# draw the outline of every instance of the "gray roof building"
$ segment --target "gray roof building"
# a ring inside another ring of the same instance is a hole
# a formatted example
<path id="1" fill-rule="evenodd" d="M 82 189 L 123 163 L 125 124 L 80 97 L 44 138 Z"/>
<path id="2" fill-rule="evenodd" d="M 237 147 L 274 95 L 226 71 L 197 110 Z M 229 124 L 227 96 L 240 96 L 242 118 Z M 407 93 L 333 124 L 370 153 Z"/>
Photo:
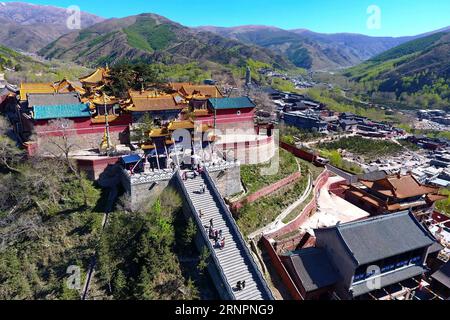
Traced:
<path id="1" fill-rule="evenodd" d="M 36 106 L 48 106 L 71 105 L 75 105 L 81 103 L 80 97 L 78 93 L 56 93 L 52 94 L 28 94 L 28 105 L 30 108 Z"/>
<path id="2" fill-rule="evenodd" d="M 316 230 L 318 238 L 321 232 L 334 232 L 336 239 L 343 241 L 348 254 L 356 261 L 358 265 L 362 265 L 405 253 L 414 250 L 431 246 L 436 241 L 433 237 L 408 211 L 399 213 L 376 217 L 358 222 L 348 223 L 325 229 Z"/>
<path id="3" fill-rule="evenodd" d="M 447 262 L 447 263 L 443 265 L 440 269 L 431 275 L 431 278 L 438 282 L 442 285 L 449 289 L 450 289 L 450 261 Z"/>
<path id="4" fill-rule="evenodd" d="M 363 299 L 380 295 L 385 296 L 387 292 L 380 289 L 403 287 L 397 284 L 420 277 L 429 270 L 426 264 L 428 255 L 440 251 L 442 247 L 425 227 L 421 225 L 412 213 L 406 211 L 398 213 L 380 216 L 365 220 L 336 225 L 332 227 L 314 230 L 316 238 L 316 243 L 314 248 L 303 249 L 285 254 L 280 257 L 283 263 L 299 291 L 306 300 L 329 298 L 333 293 L 342 300 Z"/>
<path id="5" fill-rule="evenodd" d="M 334 285 L 339 279 L 339 275 L 329 260 L 325 250 L 318 248 L 309 248 L 292 252 L 281 257 L 284 263 L 298 285 L 300 283 L 306 293 Z"/>

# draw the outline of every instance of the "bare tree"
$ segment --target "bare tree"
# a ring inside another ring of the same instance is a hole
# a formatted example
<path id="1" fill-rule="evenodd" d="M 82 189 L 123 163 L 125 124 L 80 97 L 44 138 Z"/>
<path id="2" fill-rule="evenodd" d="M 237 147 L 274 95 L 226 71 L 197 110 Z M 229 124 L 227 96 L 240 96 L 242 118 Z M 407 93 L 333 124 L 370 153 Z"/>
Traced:
<path id="1" fill-rule="evenodd" d="M 255 103 L 257 105 L 257 109 L 265 111 L 271 113 L 275 112 L 275 105 L 270 98 L 268 94 L 260 90 L 251 90 L 249 96 L 250 94 L 250 97 Z"/>
<path id="2" fill-rule="evenodd" d="M 11 130 L 10 126 L 8 122 L 4 117 L 0 116 L 0 165 L 10 171 L 18 173 L 21 172 L 17 165 L 24 155 L 24 152 L 17 147 L 15 142 L 8 136 Z"/>
<path id="3" fill-rule="evenodd" d="M 23 157 L 23 151 L 17 148 L 13 140 L 5 136 L 0 136 L 0 165 L 13 172 L 20 173 L 20 168 L 17 166 L 18 162 L 17 160 Z"/>
<path id="4" fill-rule="evenodd" d="M 77 134 L 73 121 L 66 119 L 57 119 L 50 122 L 49 126 L 54 135 L 48 136 L 39 143 L 39 156 L 50 156 L 56 159 L 63 161 L 74 175 L 77 177 L 81 189 L 82 189 L 84 201 L 84 205 L 88 206 L 88 196 L 83 180 L 83 176 L 78 169 L 76 162 L 71 156 L 72 152 L 79 150 L 83 140 L 81 136 Z"/>

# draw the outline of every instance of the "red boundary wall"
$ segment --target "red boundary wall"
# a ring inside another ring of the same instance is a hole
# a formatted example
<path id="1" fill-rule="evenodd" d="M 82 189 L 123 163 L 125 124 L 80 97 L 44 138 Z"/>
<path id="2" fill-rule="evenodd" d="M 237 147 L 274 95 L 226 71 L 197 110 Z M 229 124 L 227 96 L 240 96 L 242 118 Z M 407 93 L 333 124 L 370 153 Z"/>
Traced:
<path id="1" fill-rule="evenodd" d="M 118 163 L 121 157 L 115 156 L 116 157 L 111 157 L 95 159 L 75 159 L 78 165 L 79 169 L 87 173 L 88 177 L 93 180 L 97 180 L 109 165 L 114 165 Z"/>
<path id="2" fill-rule="evenodd" d="M 294 300 L 304 300 L 304 299 L 292 279 L 275 250 L 268 239 L 263 236 L 260 240 L 266 250 L 275 269 L 277 273 L 281 278 L 283 283 L 290 294 Z"/>
<path id="3" fill-rule="evenodd" d="M 303 150 L 291 145 L 286 143 L 282 141 L 280 141 L 280 147 L 283 149 L 304 160 L 313 163 L 315 163 L 317 159 L 316 155 Z"/>
<path id="4" fill-rule="evenodd" d="M 284 187 L 290 184 L 299 180 L 302 176 L 300 172 L 295 172 L 295 173 L 274 183 L 255 192 L 248 196 L 244 199 L 240 201 L 234 202 L 230 204 L 230 207 L 233 212 L 236 213 L 246 204 L 254 202 L 261 198 L 279 190 Z"/>
<path id="5" fill-rule="evenodd" d="M 330 176 L 330 171 L 326 170 L 315 180 L 315 186 L 313 192 L 314 196 L 310 203 L 306 206 L 298 217 L 293 221 L 287 225 L 273 233 L 266 235 L 270 238 L 275 238 L 287 233 L 289 233 L 299 229 L 300 226 L 309 218 L 311 214 L 317 207 L 317 203 L 316 198 L 319 191 L 325 184 L 328 180 Z"/>
<path id="6" fill-rule="evenodd" d="M 274 247 L 275 251 L 280 254 L 287 251 L 293 251 L 304 248 L 314 247 L 316 238 L 308 233 L 304 233 L 285 239 L 281 240 L 273 239 L 276 241 Z"/>

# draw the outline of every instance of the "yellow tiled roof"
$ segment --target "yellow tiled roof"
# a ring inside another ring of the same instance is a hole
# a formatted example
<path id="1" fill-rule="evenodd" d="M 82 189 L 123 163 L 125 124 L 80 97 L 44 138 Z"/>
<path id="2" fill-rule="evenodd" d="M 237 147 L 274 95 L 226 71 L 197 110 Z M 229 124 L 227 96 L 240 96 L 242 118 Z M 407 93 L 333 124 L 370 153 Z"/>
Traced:
<path id="1" fill-rule="evenodd" d="M 81 94 L 85 93 L 84 89 L 65 79 L 59 82 L 51 83 L 20 83 L 20 100 L 23 101 L 27 100 L 27 94 L 43 94 L 62 93 L 77 92 Z"/>
<path id="2" fill-rule="evenodd" d="M 155 128 L 149 133 L 149 137 L 161 137 L 168 136 L 168 134 L 169 134 L 165 128 Z"/>
<path id="3" fill-rule="evenodd" d="M 89 100 L 93 103 L 99 105 L 104 105 L 106 102 L 106 105 L 110 105 L 119 103 L 119 99 L 118 99 L 115 97 L 106 95 L 102 95 L 100 96 L 95 96 L 90 98 Z"/>
<path id="4" fill-rule="evenodd" d="M 36 94 L 46 94 L 55 93 L 56 91 L 55 86 L 54 88 L 53 83 L 21 83 L 20 88 L 20 100 L 25 101 L 23 100 L 27 100 L 27 94 L 33 93 Z"/>
<path id="5" fill-rule="evenodd" d="M 127 109 L 130 111 L 136 111 L 140 112 L 147 111 L 155 111 L 174 110 L 178 110 L 183 108 L 185 104 L 178 104 L 173 95 L 163 93 L 156 91 L 135 91 L 129 90 L 129 94 L 132 104 Z"/>
<path id="6" fill-rule="evenodd" d="M 150 150 L 155 149 L 155 146 L 152 144 L 142 144 L 141 147 L 142 150 Z"/>
<path id="7" fill-rule="evenodd" d="M 104 115 L 99 115 L 101 116 L 98 116 L 91 118 L 91 122 L 94 124 L 106 123 L 106 120 Z M 116 120 L 119 116 L 115 115 L 108 115 L 107 118 L 108 118 L 108 122 L 112 122 Z"/>
<path id="8" fill-rule="evenodd" d="M 168 130 L 173 131 L 177 130 L 178 129 L 194 129 L 194 124 L 192 121 L 188 120 L 183 120 L 181 121 L 173 121 L 167 126 Z"/>
<path id="9" fill-rule="evenodd" d="M 194 109 L 194 113 L 193 111 L 194 116 L 205 116 L 209 115 L 209 110 L 205 109 L 196 109 L 195 111 Z"/>
<path id="10" fill-rule="evenodd" d="M 196 98 L 200 99 L 209 98 L 222 98 L 223 96 L 219 89 L 215 86 L 211 85 L 184 85 L 179 91 L 185 96 L 191 98 Z"/>
<path id="11" fill-rule="evenodd" d="M 108 68 L 97 68 L 93 73 L 85 77 L 79 79 L 82 83 L 91 84 L 97 84 L 103 82 L 106 77 L 108 76 L 109 70 Z"/>
<path id="12" fill-rule="evenodd" d="M 174 131 L 180 129 L 192 129 L 196 128 L 196 124 L 191 120 L 183 120 L 181 121 L 173 121 L 168 125 L 167 129 L 170 131 Z M 207 131 L 209 128 L 210 127 L 206 124 L 201 124 L 200 130 L 203 131 Z"/>

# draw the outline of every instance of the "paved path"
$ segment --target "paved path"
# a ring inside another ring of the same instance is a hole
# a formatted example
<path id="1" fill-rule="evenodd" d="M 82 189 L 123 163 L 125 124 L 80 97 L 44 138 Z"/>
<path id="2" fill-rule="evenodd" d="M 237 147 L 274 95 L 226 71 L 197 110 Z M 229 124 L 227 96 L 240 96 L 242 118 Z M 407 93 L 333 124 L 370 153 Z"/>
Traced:
<path id="1" fill-rule="evenodd" d="M 300 198 L 293 203 L 287 208 L 272 222 L 266 226 L 254 232 L 248 236 L 251 240 L 252 239 L 262 234 L 272 233 L 280 229 L 286 225 L 283 221 L 286 217 L 307 199 L 313 191 L 313 188 L 311 174 L 309 174 L 308 179 L 308 186 L 307 188 Z"/>

